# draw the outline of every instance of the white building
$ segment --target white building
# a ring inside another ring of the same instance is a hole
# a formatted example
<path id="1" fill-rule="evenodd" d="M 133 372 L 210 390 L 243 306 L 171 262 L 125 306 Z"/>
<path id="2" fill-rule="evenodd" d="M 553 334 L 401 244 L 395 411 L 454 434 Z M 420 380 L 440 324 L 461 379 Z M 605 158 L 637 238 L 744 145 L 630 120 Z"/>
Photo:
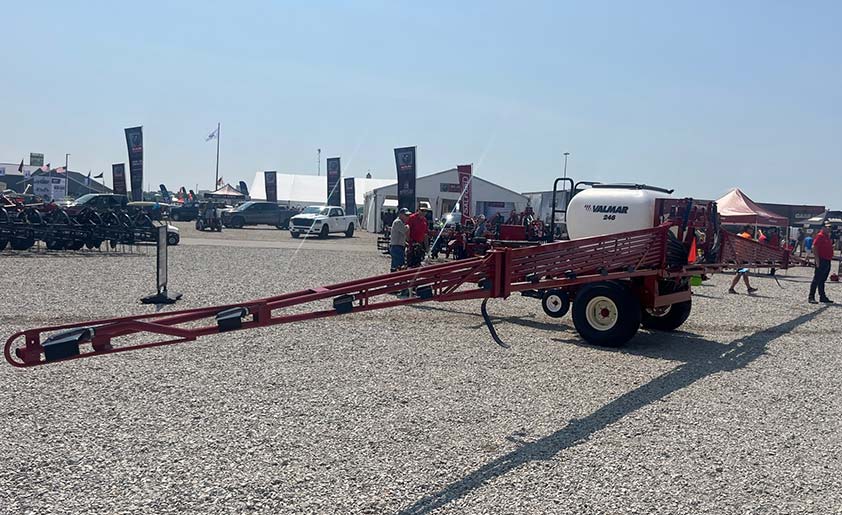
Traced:
<path id="1" fill-rule="evenodd" d="M 420 202 L 428 202 L 436 219 L 450 212 L 460 210 L 458 205 L 462 193 L 456 167 L 448 170 L 417 178 L 416 183 L 416 199 Z M 472 188 L 470 212 L 472 216 L 480 214 L 490 217 L 501 211 L 507 216 L 515 208 L 519 213 L 527 206 L 527 198 L 520 194 L 492 183 L 474 175 L 472 181 Z M 381 215 L 387 211 L 394 211 L 397 207 L 397 199 L 396 182 L 392 184 L 375 188 L 365 194 L 365 205 L 363 227 L 370 232 L 377 232 L 383 229 Z"/>
<path id="2" fill-rule="evenodd" d="M 279 203 L 293 206 L 322 205 L 327 202 L 327 177 L 310 175 L 277 173 L 277 199 Z M 366 192 L 379 187 L 390 184 L 395 184 L 397 180 L 385 179 L 368 179 L 354 177 L 355 201 L 358 207 L 363 207 Z M 264 172 L 257 172 L 249 188 L 250 199 L 265 200 L 265 191 Z M 345 205 L 344 176 L 340 181 L 340 194 L 341 204 Z"/>

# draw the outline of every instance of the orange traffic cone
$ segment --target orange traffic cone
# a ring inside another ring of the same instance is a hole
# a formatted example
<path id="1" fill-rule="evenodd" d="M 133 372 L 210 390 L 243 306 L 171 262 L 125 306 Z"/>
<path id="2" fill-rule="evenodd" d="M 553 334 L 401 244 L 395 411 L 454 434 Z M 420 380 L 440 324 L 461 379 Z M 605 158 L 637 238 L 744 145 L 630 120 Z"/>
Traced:
<path id="1" fill-rule="evenodd" d="M 691 243 L 690 250 L 688 255 L 687 262 L 689 264 L 693 264 L 696 262 L 697 258 L 697 250 L 696 239 L 694 238 Z"/>

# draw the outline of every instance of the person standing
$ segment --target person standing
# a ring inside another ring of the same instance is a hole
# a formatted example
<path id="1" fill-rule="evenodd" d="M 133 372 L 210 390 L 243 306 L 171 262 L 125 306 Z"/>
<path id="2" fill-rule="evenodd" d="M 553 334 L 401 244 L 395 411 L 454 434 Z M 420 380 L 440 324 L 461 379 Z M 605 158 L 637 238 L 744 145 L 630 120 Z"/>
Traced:
<path id="1" fill-rule="evenodd" d="M 407 222 L 409 229 L 409 237 L 410 255 L 408 261 L 408 267 L 419 267 L 426 253 L 426 246 L 428 230 L 428 221 L 426 215 L 426 207 L 419 205 L 416 212 L 409 216 Z"/>
<path id="2" fill-rule="evenodd" d="M 391 258 L 391 272 L 395 272 L 405 265 L 407 236 L 409 229 L 406 223 L 410 213 L 405 207 L 399 211 L 398 216 L 392 223 L 390 233 L 390 242 L 389 251 Z"/>
<path id="3" fill-rule="evenodd" d="M 828 277 L 833 257 L 833 247 L 830 237 L 830 228 L 828 224 L 825 224 L 813 240 L 812 245 L 816 260 L 815 267 L 814 276 L 810 286 L 808 302 L 815 305 L 819 302 L 830 304 L 834 302 L 826 296 L 825 289 L 825 282 Z M 819 299 L 817 303 L 815 298 L 815 294 L 818 289 Z"/>

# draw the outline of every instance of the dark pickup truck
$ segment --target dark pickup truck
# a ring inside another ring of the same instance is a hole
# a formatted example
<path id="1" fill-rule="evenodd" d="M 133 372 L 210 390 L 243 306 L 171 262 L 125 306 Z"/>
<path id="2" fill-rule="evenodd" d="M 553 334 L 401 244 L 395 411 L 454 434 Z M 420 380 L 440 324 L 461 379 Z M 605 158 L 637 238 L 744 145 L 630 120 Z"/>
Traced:
<path id="1" fill-rule="evenodd" d="M 258 225 L 262 224 L 275 226 L 279 229 L 288 229 L 290 218 L 298 213 L 298 211 L 282 207 L 273 202 L 263 201 L 249 201 L 242 204 L 235 209 L 222 212 L 222 222 L 225 227 L 234 228 L 241 228 L 248 225 Z"/>

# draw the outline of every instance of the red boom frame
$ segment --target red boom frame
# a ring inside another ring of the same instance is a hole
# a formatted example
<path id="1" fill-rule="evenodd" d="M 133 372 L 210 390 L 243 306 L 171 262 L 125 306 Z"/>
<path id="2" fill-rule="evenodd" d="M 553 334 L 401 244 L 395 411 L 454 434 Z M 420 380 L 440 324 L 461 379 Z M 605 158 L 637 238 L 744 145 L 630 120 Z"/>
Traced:
<path id="1" fill-rule="evenodd" d="M 667 258 L 670 232 L 686 242 L 697 228 L 714 235 L 701 209 L 696 216 L 677 221 L 673 215 L 661 215 L 666 222 L 651 229 L 517 248 L 495 248 L 483 256 L 290 293 L 241 303 L 29 329 L 13 334 L 4 345 L 4 356 L 11 365 L 22 367 L 196 340 L 200 336 L 374 310 L 434 300 L 439 302 L 472 299 L 507 298 L 511 293 L 560 288 L 572 291 L 583 284 L 611 280 L 631 280 L 640 282 L 639 295 L 643 307 L 658 307 L 689 299 L 690 290 L 662 295 L 658 291 L 659 281 L 674 280 L 735 266 L 747 266 L 787 268 L 791 263 L 789 253 L 784 250 L 737 237 L 720 230 L 717 258 L 714 263 L 669 266 Z M 114 339 L 134 335 L 145 336 L 151 340 L 115 345 Z M 414 289 L 414 295 L 405 299 L 389 295 Z M 304 305 L 312 305 L 305 311 L 290 310 Z M 711 252 L 710 238 L 704 252 Z M 332 306 L 318 305 L 332 299 Z M 25 340 L 22 347 L 15 345 L 21 339 Z"/>

